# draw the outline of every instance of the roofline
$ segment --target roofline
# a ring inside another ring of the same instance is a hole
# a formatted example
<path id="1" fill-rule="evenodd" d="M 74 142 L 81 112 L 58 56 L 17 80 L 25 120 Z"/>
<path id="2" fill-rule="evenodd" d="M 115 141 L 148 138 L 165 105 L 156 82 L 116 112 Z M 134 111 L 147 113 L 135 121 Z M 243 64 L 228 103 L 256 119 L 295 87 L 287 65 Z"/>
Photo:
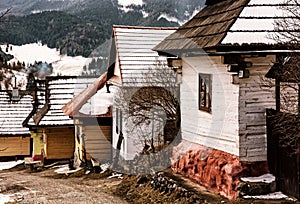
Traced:
<path id="1" fill-rule="evenodd" d="M 20 136 L 24 136 L 28 137 L 26 136 L 30 137 L 31 135 L 30 131 L 29 133 L 15 134 L 6 134 L 8 133 L 4 134 L 0 134 L 0 138 L 5 136 L 6 137 L 13 137 Z"/>
<path id="2" fill-rule="evenodd" d="M 214 47 L 206 48 L 184 49 L 161 50 L 155 50 L 153 51 L 157 51 L 159 55 L 161 55 L 171 57 L 181 56 L 182 54 L 197 53 L 199 54 L 197 55 L 220 55 L 220 54 L 224 55 L 229 54 L 256 53 L 273 53 L 271 54 L 278 53 L 299 53 L 300 51 L 300 45 L 296 44 L 270 44 L 255 43 L 251 44 L 222 44 Z"/>
<path id="3" fill-rule="evenodd" d="M 29 125 L 29 128 L 32 128 L 30 129 L 35 128 L 41 128 L 56 127 L 72 127 L 75 125 L 73 124 L 53 124 L 51 125 Z"/>
<path id="4" fill-rule="evenodd" d="M 117 28 L 132 29 L 141 29 L 156 30 L 176 30 L 179 28 L 177 27 L 158 27 L 142 26 L 136 26 L 120 25 L 113 25 L 113 29 Z"/>

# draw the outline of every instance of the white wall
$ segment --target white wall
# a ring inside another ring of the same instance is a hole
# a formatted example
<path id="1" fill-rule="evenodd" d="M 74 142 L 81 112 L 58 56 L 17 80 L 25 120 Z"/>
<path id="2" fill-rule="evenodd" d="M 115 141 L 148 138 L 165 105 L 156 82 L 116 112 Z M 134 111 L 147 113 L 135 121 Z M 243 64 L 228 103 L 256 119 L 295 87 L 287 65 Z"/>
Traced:
<path id="1" fill-rule="evenodd" d="M 181 121 L 182 135 L 183 139 L 209 147 L 227 152 L 235 155 L 239 155 L 238 107 L 239 95 L 239 85 L 231 84 L 231 76 L 227 69 L 226 65 L 222 64 L 222 57 L 216 57 L 198 56 L 196 57 L 183 57 L 183 81 L 181 85 Z M 212 74 L 212 113 L 203 112 L 198 109 L 198 89 L 199 85 L 198 76 L 199 73 L 208 74 Z"/>
<path id="2" fill-rule="evenodd" d="M 117 118 L 116 113 L 116 108 L 122 109 L 122 131 L 124 139 L 121 146 L 120 155 L 123 159 L 128 160 L 132 160 L 137 154 L 141 152 L 144 146 L 143 139 L 144 137 L 151 138 L 152 136 L 152 129 L 154 126 L 154 134 L 155 144 L 157 144 L 157 140 L 158 136 L 162 135 L 164 130 L 164 122 L 159 122 L 157 119 L 148 123 L 144 123 L 138 126 L 133 124 L 132 120 L 129 116 L 129 108 L 128 103 L 130 99 L 130 94 L 132 94 L 129 90 L 128 96 L 124 97 L 121 96 L 121 93 L 128 93 L 124 91 L 123 92 L 119 86 L 114 96 L 113 117 L 113 126 L 112 131 L 113 137 L 112 142 L 114 149 L 116 149 L 120 131 L 120 126 L 119 129 L 119 133 L 116 132 L 116 128 L 117 124 L 116 122 Z M 120 102 L 120 98 L 125 101 Z M 127 87 L 122 89 L 128 89 Z"/>

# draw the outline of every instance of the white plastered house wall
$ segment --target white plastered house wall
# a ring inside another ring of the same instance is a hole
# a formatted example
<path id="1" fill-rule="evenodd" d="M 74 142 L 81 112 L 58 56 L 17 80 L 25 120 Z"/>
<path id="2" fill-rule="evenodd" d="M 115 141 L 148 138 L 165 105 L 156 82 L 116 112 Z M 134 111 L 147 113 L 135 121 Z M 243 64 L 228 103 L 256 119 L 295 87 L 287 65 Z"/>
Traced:
<path id="1" fill-rule="evenodd" d="M 137 92 L 141 88 L 148 87 L 147 83 L 149 83 L 143 79 L 149 70 L 149 68 L 154 69 L 157 63 L 162 64 L 166 67 L 166 57 L 159 56 L 152 48 L 170 34 L 176 30 L 176 28 L 141 27 L 131 26 L 114 26 L 113 31 L 113 39 L 115 42 L 115 47 L 110 49 L 116 49 L 116 55 L 115 53 L 113 76 L 108 82 L 113 84 L 116 88 L 116 94 L 114 95 L 113 116 L 113 127 L 112 131 L 113 137 L 112 141 L 114 149 L 117 149 L 117 145 L 120 134 L 122 132 L 124 139 L 121 146 L 120 155 L 126 160 L 130 160 L 134 159 L 135 155 L 141 151 L 143 147 L 141 140 L 136 136 L 141 133 L 132 127 L 134 126 L 128 116 L 128 111 L 129 107 L 126 107 L 126 104 L 119 104 L 120 102 L 116 99 L 124 89 L 129 89 L 134 88 Z M 145 125 L 144 128 L 146 134 L 152 134 Z M 154 133 L 156 135 L 160 134 L 163 129 L 162 127 L 161 129 Z M 152 123 L 146 125 L 152 128 Z M 122 117 L 120 117 L 121 111 L 122 109 Z"/>
<path id="2" fill-rule="evenodd" d="M 191 142 L 239 156 L 241 161 L 267 161 L 266 122 L 265 112 L 266 108 L 275 108 L 275 92 L 274 88 L 266 89 L 262 88 L 263 82 L 263 77 L 271 67 L 275 56 L 259 57 L 254 57 L 248 60 L 253 62 L 253 66 L 248 69 L 250 73 L 250 78 L 238 79 L 238 84 L 232 82 L 232 73 L 227 71 L 228 65 L 223 63 L 223 56 L 200 56 L 196 57 L 182 57 L 183 65 L 182 82 L 180 91 L 181 95 L 181 117 L 182 138 Z M 199 110 L 199 74 L 210 74 L 212 77 L 212 93 L 211 98 L 212 108 L 211 113 Z"/>

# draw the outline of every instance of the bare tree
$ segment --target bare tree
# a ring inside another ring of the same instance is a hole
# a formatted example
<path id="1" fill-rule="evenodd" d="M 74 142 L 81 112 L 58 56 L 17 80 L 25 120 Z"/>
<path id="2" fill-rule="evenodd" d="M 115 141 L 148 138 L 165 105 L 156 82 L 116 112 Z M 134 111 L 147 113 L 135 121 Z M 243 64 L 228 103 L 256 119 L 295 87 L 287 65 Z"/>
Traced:
<path id="1" fill-rule="evenodd" d="M 299 10 L 300 5 L 300 1 L 298 0 L 286 0 L 285 4 L 288 5 L 292 5 L 290 6 L 282 6 L 281 9 L 282 12 L 284 17 L 279 20 L 275 20 L 275 30 L 278 31 L 273 37 L 277 42 L 282 43 L 288 45 L 288 44 L 295 45 L 299 44 L 300 40 L 300 8 Z"/>
<path id="2" fill-rule="evenodd" d="M 132 74 L 131 80 L 126 87 L 121 87 L 115 99 L 115 104 L 119 104 L 118 108 L 123 112 L 123 118 L 126 118 L 126 124 L 124 124 L 131 138 L 133 138 L 137 146 L 142 147 L 139 154 L 148 154 L 157 152 L 168 146 L 176 137 L 179 131 L 180 118 L 179 103 L 179 87 L 176 81 L 176 77 L 175 72 L 164 64 L 159 62 L 140 73 Z"/>

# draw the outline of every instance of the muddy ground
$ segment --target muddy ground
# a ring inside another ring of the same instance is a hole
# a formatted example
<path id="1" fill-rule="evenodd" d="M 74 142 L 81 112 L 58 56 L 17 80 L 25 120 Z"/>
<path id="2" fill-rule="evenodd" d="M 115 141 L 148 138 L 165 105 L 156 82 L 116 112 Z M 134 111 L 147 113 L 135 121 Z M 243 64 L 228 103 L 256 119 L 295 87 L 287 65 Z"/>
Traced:
<path id="1" fill-rule="evenodd" d="M 108 178 L 113 172 L 108 171 L 102 174 L 96 173 L 92 173 L 86 174 L 86 169 L 69 175 L 55 173 L 53 169 L 42 169 L 39 171 L 33 171 L 20 165 L 10 170 L 0 171 L 0 193 L 6 195 L 13 195 L 14 203 L 83 203 L 87 204 L 92 203 L 116 203 L 120 204 L 125 203 L 211 203 L 286 203 L 295 203 L 293 202 L 284 200 L 280 201 L 241 200 L 231 202 L 220 196 L 211 193 L 200 186 L 178 175 L 172 174 L 170 170 L 165 170 L 164 175 L 175 181 L 176 183 L 189 191 L 189 193 L 184 195 L 177 192 L 168 192 L 153 188 L 151 181 L 151 176 L 130 176 L 122 175 L 122 177 Z"/>

